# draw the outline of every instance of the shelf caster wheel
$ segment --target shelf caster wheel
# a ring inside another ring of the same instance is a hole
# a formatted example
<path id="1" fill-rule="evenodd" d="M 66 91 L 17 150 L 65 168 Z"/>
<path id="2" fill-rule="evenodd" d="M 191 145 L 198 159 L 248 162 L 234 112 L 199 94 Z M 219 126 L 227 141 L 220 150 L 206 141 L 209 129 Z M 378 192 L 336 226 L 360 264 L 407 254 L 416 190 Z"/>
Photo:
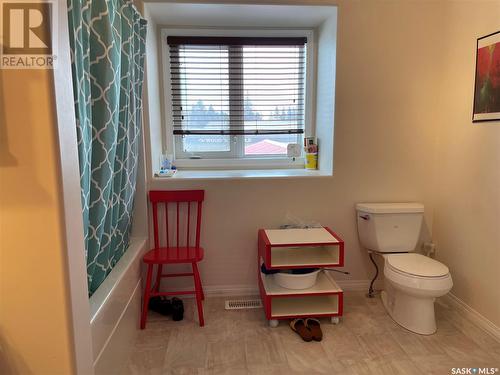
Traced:
<path id="1" fill-rule="evenodd" d="M 340 318 L 338 317 L 331 317 L 331 323 L 335 325 L 339 324 L 340 322 Z"/>
<path id="2" fill-rule="evenodd" d="M 275 328 L 278 327 L 279 323 L 279 320 L 275 319 L 271 319 L 270 321 L 269 319 L 269 325 L 271 328 Z"/>

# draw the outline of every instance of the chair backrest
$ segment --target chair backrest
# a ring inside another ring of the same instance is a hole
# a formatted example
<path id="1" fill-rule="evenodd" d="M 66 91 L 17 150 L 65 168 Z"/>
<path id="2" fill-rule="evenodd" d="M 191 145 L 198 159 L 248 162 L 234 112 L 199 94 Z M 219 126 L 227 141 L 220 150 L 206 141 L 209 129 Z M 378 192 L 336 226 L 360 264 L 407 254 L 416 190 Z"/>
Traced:
<path id="1" fill-rule="evenodd" d="M 195 235 L 194 246 L 199 248 L 200 242 L 201 221 L 202 207 L 202 203 L 204 199 L 204 190 L 180 190 L 176 191 L 149 191 L 149 199 L 152 205 L 155 249 L 160 247 L 159 216 L 159 206 L 164 206 L 164 214 L 166 247 L 190 247 L 190 242 L 191 226 L 192 222 L 191 217 L 191 205 L 196 206 Z M 173 203 L 175 214 L 175 227 L 171 234 L 175 234 L 175 240 L 170 236 L 169 225 L 169 203 Z M 180 226 L 186 224 L 183 228 L 186 232 L 185 243 L 180 239 Z M 185 203 L 186 209 L 182 209 L 181 205 Z M 185 215 L 185 219 L 180 217 Z"/>

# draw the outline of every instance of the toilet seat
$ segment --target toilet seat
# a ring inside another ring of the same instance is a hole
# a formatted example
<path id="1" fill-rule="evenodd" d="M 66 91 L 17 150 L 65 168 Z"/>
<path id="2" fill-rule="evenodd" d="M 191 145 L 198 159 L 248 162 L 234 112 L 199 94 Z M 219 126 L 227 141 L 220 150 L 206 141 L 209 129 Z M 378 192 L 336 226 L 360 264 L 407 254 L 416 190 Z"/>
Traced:
<path id="1" fill-rule="evenodd" d="M 420 254 L 408 253 L 404 253 L 400 254 L 391 254 L 386 257 L 386 265 L 393 271 L 406 276 L 422 278 L 441 278 L 449 275 L 449 270 L 447 266 L 438 261 Z"/>
<path id="2" fill-rule="evenodd" d="M 385 259 L 384 275 L 388 281 L 399 289 L 414 296 L 434 297 L 442 295 L 451 289 L 453 284 L 452 279 L 447 267 L 441 263 L 428 258 L 431 262 L 427 262 L 419 257 L 426 258 L 421 254 L 392 254 Z M 440 276 L 422 276 L 424 275 L 438 275 Z M 391 257 L 392 265 L 388 264 Z M 402 269 L 397 269 L 394 265 Z M 396 259 L 392 258 L 397 255 Z M 405 272 L 405 270 L 413 272 Z M 404 257 L 408 259 L 401 259 Z M 419 273 L 423 275 L 417 275 Z"/>

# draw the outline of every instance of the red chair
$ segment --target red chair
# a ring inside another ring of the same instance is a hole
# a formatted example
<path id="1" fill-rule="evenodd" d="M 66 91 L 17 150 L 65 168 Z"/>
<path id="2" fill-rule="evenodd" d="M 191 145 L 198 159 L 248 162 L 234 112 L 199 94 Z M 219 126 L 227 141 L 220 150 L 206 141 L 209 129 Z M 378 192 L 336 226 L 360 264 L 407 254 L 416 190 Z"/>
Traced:
<path id="1" fill-rule="evenodd" d="M 204 250 L 200 246 L 200 234 L 202 207 L 204 196 L 204 190 L 186 190 L 184 191 L 149 191 L 149 199 L 152 205 L 154 233 L 154 248 L 144 255 L 143 262 L 147 264 L 147 274 L 140 325 L 141 329 L 145 328 L 150 298 L 156 296 L 172 296 L 184 294 L 196 294 L 196 299 L 200 326 L 204 326 L 204 322 L 202 301 L 204 297 L 202 285 L 197 264 L 204 258 Z M 159 292 L 161 278 L 174 277 L 183 277 L 185 276 L 193 276 L 195 290 L 189 291 L 181 291 Z M 186 264 L 191 262 L 192 268 L 192 273 L 163 273 L 163 266 L 170 264 Z M 164 206 L 165 247 L 160 246 L 159 224 L 158 209 Z M 175 227 L 169 231 L 169 202 L 173 206 L 176 219 Z M 191 205 L 196 206 L 196 217 L 195 232 L 190 231 L 191 223 Z M 157 265 L 157 271 L 153 288 L 152 283 L 154 265 Z M 190 246 L 190 235 L 195 234 L 194 246 Z M 185 243 L 180 237 L 180 227 L 185 233 Z M 180 219 L 180 205 L 184 214 L 185 218 Z M 183 203 L 187 206 L 182 209 Z M 186 223 L 185 228 L 180 226 Z"/>

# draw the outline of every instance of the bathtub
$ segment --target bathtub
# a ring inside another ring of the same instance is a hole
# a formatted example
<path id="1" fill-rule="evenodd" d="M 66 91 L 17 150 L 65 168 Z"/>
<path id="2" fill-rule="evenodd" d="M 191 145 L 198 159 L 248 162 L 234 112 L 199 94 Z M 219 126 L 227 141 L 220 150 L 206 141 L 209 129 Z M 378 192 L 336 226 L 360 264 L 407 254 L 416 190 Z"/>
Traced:
<path id="1" fill-rule="evenodd" d="M 128 358 L 132 350 L 139 327 L 139 317 L 141 309 L 141 257 L 147 249 L 148 242 L 147 238 L 132 237 L 128 249 L 104 281 L 90 298 L 90 307 L 91 319 L 90 323 L 93 353 L 93 363 L 95 374 L 118 374 L 123 373 L 123 367 L 127 363 L 124 359 Z"/>

